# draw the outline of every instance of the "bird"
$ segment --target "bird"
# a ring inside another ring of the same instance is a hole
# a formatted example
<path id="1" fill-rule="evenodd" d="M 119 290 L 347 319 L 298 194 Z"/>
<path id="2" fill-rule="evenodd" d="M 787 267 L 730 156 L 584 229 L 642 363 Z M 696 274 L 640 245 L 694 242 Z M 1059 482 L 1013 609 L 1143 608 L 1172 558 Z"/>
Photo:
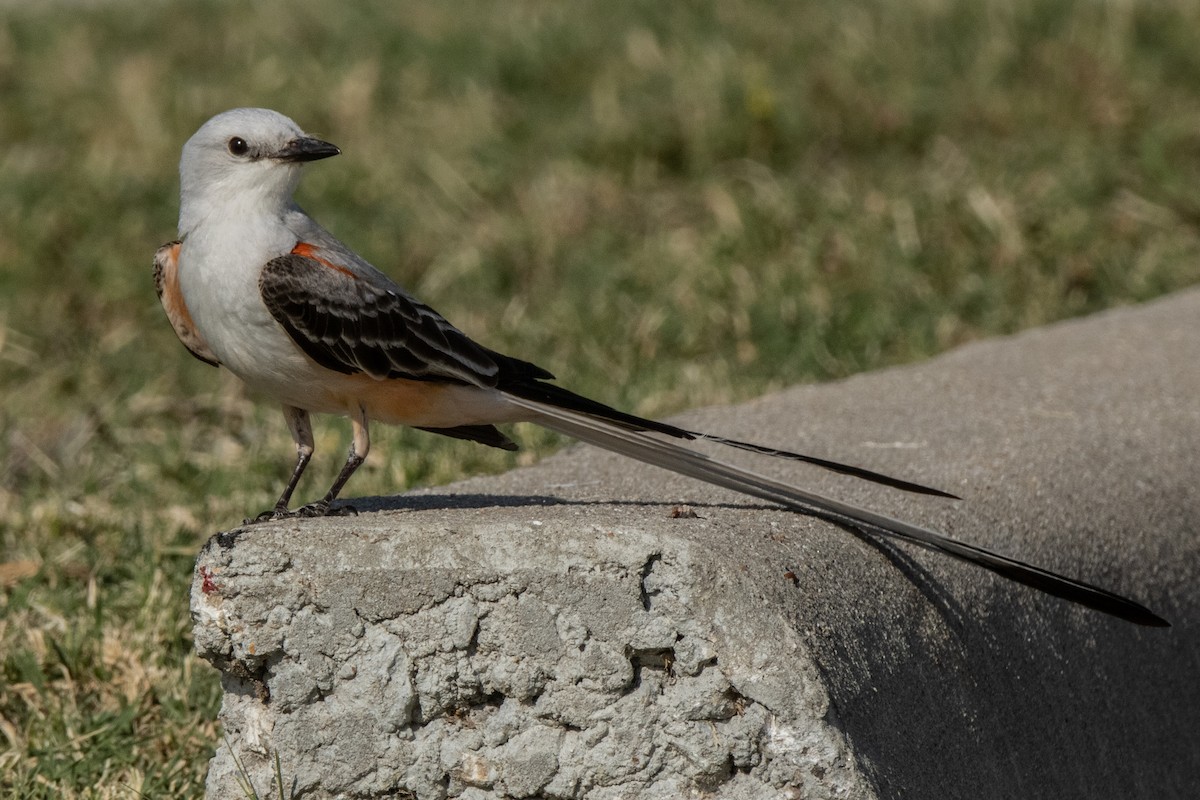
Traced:
<path id="1" fill-rule="evenodd" d="M 1143 626 L 1168 626 L 1169 622 L 1135 601 L 1098 587 L 907 522 L 779 481 L 710 456 L 687 443 L 705 441 L 762 455 L 802 462 L 905 491 L 956 499 L 951 493 L 847 464 L 693 430 L 627 413 L 559 386 L 549 370 L 488 348 L 468 336 L 345 245 L 298 206 L 293 198 L 305 164 L 341 154 L 338 146 L 305 133 L 290 117 L 266 108 L 237 108 L 212 116 L 186 141 L 181 152 L 178 238 L 158 248 L 154 258 L 154 287 L 178 339 L 195 358 L 234 373 L 251 391 L 279 402 L 297 451 L 296 463 L 276 504 L 245 523 L 356 512 L 352 507 L 333 503 L 370 450 L 369 422 L 404 425 L 509 451 L 518 446 L 495 425 L 526 421 L 641 461 L 861 531 L 902 540 L 964 560 L 1032 588 Z M 353 433 L 347 458 L 325 496 L 292 509 L 292 495 L 315 450 L 310 413 L 348 416 Z"/>

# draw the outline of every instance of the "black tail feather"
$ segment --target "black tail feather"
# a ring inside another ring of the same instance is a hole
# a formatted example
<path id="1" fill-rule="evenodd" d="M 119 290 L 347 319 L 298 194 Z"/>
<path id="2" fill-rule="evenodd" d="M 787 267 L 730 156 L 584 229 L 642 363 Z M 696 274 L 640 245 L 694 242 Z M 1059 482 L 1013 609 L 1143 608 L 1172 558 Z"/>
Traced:
<path id="1" fill-rule="evenodd" d="M 543 426 L 615 452 L 663 468 L 839 523 L 894 537 L 951 555 L 1033 588 L 1140 625 L 1168 627 L 1169 623 L 1142 605 L 1107 590 L 948 537 L 937 532 L 788 485 L 711 458 L 699 452 L 648 435 L 640 424 L 620 423 L 605 415 L 569 408 L 558 402 L 526 397 L 510 392 L 510 400 L 535 414 L 535 421 Z M 694 438 L 689 432 L 677 429 L 686 435 L 681 438 Z"/>
<path id="2" fill-rule="evenodd" d="M 521 398 L 598 417 L 631 431 L 655 431 L 678 439 L 710 441 L 750 452 L 811 464 L 818 467 L 908 492 L 954 499 L 961 499 L 954 494 L 859 467 L 816 457 L 682 428 L 629 414 L 552 384 L 522 381 L 500 387 L 503 391 Z"/>
<path id="3" fill-rule="evenodd" d="M 464 425 L 456 427 L 446 428 L 419 427 L 416 429 L 454 438 L 478 442 L 493 447 L 510 451 L 514 451 L 519 449 L 516 443 L 492 425 Z"/>

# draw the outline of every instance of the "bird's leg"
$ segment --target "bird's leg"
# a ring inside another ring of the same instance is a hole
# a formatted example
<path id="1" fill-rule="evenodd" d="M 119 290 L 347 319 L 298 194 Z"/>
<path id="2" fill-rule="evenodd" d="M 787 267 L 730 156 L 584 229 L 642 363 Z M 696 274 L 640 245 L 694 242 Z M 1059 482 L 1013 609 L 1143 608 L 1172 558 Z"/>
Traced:
<path id="1" fill-rule="evenodd" d="M 246 520 L 245 524 L 296 516 L 287 509 L 293 493 L 314 452 L 314 440 L 308 413 L 301 409 L 285 405 L 283 409 L 287 424 L 297 447 L 297 461 L 291 477 L 273 509 L 262 512 L 252 520 Z"/>
<path id="2" fill-rule="evenodd" d="M 370 449 L 368 422 L 365 410 L 360 404 L 357 416 L 351 417 L 353 436 L 347 460 L 327 494 L 320 500 L 297 509 L 296 513 L 301 516 L 312 517 L 330 515 L 341 515 L 358 514 L 352 506 L 343 506 L 331 511 L 331 505 L 345 484 L 365 459 Z"/>

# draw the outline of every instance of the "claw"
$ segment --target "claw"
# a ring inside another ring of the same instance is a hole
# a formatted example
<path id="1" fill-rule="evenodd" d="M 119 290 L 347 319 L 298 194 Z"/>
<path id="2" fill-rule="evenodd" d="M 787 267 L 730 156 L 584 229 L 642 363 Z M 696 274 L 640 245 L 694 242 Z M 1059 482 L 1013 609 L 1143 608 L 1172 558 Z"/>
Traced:
<path id="1" fill-rule="evenodd" d="M 357 516 L 358 512 L 355 507 L 348 505 L 342 505 L 331 509 L 329 502 L 322 500 L 305 505 L 293 510 L 278 506 L 274 508 L 263 512 L 252 518 L 243 519 L 243 525 L 251 525 L 271 521 L 300 518 L 313 518 L 327 516 Z"/>
<path id="2" fill-rule="evenodd" d="M 252 518 L 247 518 L 243 520 L 243 525 L 248 525 L 289 518 L 295 515 L 294 512 L 289 511 L 286 507 L 277 506 L 272 509 L 267 510 Z"/>
<path id="3" fill-rule="evenodd" d="M 326 516 L 329 512 L 329 504 L 323 501 L 317 501 L 301 507 L 292 513 L 297 516 L 308 518 Z"/>
<path id="4" fill-rule="evenodd" d="M 291 516 L 298 516 L 308 518 L 328 516 L 357 516 L 358 512 L 353 506 L 343 505 L 333 508 L 329 501 L 321 500 L 303 506 L 293 512 L 289 512 Z"/>
<path id="5" fill-rule="evenodd" d="M 357 516 L 358 512 L 353 506 L 343 505 L 333 508 L 328 501 L 323 500 L 311 503 L 296 510 L 293 514 L 307 518 L 327 516 Z"/>

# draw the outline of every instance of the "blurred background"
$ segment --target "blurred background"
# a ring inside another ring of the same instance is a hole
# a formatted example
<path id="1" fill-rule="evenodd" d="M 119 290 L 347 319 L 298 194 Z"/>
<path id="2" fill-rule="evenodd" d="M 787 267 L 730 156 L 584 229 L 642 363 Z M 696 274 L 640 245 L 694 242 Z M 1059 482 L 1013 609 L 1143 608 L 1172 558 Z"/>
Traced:
<path id="1" fill-rule="evenodd" d="M 569 387 L 644 415 L 660 416 L 698 405 L 737 402 L 786 386 L 924 358 L 963 342 L 1156 296 L 1200 281 L 1200 3 L 1001 0 L 619 3 L 504 2 L 78 2 L 0 3 L 0 776 L 0 798 L 188 797 L 200 795 L 206 760 L 218 738 L 216 673 L 191 655 L 187 597 L 194 553 L 207 536 L 271 505 L 291 468 L 294 449 L 277 408 L 247 396 L 235 380 L 192 359 L 177 342 L 154 298 L 150 262 L 156 246 L 175 237 L 178 148 L 212 114 L 241 105 L 271 106 L 344 149 L 341 157 L 310 166 L 297 199 L 338 236 L 483 343 L 548 367 Z M 547 434 L 518 428 L 519 456 L 411 431 L 376 429 L 372 455 L 345 494 L 385 494 L 523 463 L 560 444 Z M 346 424 L 317 421 L 317 454 L 297 498 L 322 494 L 345 456 Z"/>

